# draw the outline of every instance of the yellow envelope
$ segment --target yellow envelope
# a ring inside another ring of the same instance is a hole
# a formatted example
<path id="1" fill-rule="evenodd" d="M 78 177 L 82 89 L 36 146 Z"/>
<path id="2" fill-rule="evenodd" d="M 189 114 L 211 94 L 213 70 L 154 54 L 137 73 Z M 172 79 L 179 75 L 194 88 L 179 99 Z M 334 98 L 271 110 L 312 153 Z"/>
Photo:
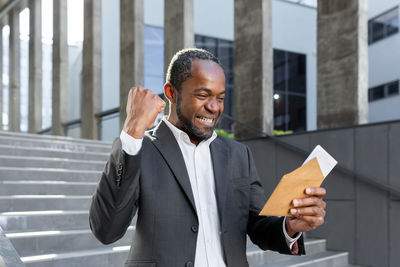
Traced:
<path id="1" fill-rule="evenodd" d="M 292 200 L 302 198 L 309 197 L 304 192 L 307 187 L 318 187 L 322 184 L 324 177 L 320 168 L 317 158 L 314 158 L 302 166 L 290 173 L 284 175 L 279 183 L 271 195 L 264 207 L 258 215 L 271 216 L 290 216 L 289 211 L 292 206 Z"/>

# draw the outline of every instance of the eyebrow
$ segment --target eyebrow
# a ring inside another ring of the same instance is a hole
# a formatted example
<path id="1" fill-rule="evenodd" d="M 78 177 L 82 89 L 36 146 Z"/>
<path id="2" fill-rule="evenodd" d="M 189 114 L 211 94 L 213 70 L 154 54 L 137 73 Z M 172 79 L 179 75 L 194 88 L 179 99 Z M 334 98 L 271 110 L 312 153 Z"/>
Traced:
<path id="1" fill-rule="evenodd" d="M 210 93 L 213 91 L 208 88 L 205 88 L 201 87 L 203 88 L 198 88 L 193 91 L 196 93 L 202 91 L 207 91 L 205 92 Z M 219 95 L 224 94 L 225 94 L 226 90 L 225 90 L 221 92 L 220 91 Z"/>

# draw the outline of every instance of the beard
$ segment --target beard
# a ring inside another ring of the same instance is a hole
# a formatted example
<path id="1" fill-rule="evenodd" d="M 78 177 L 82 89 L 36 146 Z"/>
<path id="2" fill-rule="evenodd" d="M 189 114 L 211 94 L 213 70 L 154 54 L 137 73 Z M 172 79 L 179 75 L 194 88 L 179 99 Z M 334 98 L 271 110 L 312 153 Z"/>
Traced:
<path id="1" fill-rule="evenodd" d="M 190 138 L 201 141 L 210 138 L 212 135 L 215 127 L 207 127 L 206 126 L 205 131 L 200 130 L 200 128 L 198 127 L 191 121 L 183 115 L 181 108 L 181 97 L 179 93 L 178 96 L 176 108 L 177 115 L 184 132 L 188 134 Z"/>

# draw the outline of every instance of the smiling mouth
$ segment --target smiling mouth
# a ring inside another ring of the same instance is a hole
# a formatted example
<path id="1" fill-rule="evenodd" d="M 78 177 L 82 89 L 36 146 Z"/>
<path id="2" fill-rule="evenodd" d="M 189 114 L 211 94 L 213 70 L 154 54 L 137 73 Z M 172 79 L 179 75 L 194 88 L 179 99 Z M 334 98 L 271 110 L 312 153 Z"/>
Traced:
<path id="1" fill-rule="evenodd" d="M 210 118 L 201 116 L 197 116 L 196 119 L 198 121 L 202 124 L 210 127 L 213 127 L 214 125 L 215 118 Z"/>

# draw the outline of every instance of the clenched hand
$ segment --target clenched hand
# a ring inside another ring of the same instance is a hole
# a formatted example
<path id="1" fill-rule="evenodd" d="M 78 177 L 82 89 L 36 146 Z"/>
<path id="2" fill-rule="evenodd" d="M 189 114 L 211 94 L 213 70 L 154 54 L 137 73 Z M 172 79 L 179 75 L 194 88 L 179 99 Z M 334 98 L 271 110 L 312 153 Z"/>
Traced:
<path id="1" fill-rule="evenodd" d="M 152 127 L 158 114 L 166 108 L 166 103 L 157 95 L 152 92 L 148 89 L 144 89 L 139 86 L 131 89 L 128 96 L 126 108 L 126 112 L 127 116 L 124 125 L 123 130 L 130 135 L 135 138 L 139 139 L 143 137 L 146 130 Z"/>

